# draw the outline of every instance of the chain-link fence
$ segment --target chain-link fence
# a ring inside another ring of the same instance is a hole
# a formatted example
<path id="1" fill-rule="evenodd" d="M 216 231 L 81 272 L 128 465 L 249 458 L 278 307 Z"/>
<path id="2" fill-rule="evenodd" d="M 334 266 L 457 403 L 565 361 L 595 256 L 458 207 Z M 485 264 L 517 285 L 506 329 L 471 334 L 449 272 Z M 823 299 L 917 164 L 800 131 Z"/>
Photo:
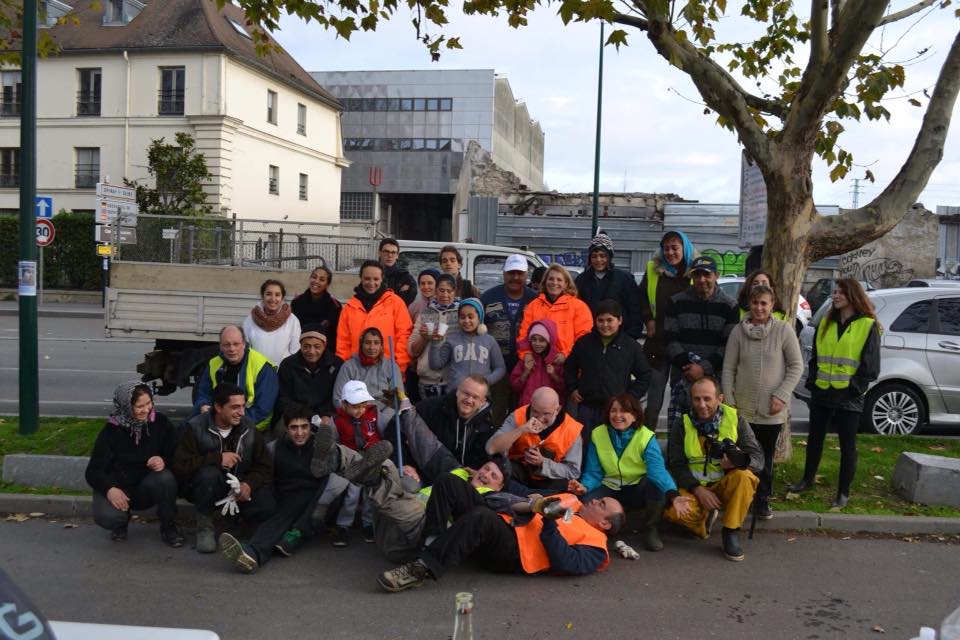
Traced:
<path id="1" fill-rule="evenodd" d="M 341 238 L 335 225 L 312 223 L 289 223 L 281 221 L 139 215 L 134 226 L 123 226 L 118 222 L 111 226 L 108 232 L 110 242 L 114 245 L 114 259 L 124 261 L 219 265 L 284 269 L 311 269 L 323 263 L 334 271 L 349 271 L 358 268 L 363 261 L 376 256 L 376 247 L 372 239 Z"/>

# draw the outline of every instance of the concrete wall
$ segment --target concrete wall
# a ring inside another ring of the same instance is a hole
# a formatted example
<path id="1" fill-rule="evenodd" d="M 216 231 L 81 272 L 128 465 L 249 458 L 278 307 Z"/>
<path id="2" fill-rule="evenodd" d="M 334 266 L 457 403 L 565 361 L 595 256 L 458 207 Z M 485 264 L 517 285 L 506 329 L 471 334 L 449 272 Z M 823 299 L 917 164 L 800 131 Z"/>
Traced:
<path id="1" fill-rule="evenodd" d="M 508 81 L 505 77 L 497 77 L 495 83 L 493 144 L 492 148 L 493 160 L 501 167 L 515 173 L 530 190 L 537 191 L 543 189 L 543 156 L 544 136 L 539 124 L 531 119 L 525 103 L 516 101 Z"/>
<path id="2" fill-rule="evenodd" d="M 896 227 L 879 239 L 840 257 L 839 262 L 839 275 L 868 281 L 876 288 L 900 287 L 912 278 L 935 278 L 939 224 L 938 216 L 916 204 Z"/>

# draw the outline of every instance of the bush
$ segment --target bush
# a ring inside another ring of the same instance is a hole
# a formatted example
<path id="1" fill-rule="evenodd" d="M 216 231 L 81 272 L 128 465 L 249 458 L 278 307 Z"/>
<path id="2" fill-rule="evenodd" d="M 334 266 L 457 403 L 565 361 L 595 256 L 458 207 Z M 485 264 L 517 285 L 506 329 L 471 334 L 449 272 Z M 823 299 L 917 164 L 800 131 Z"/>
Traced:
<path id="1" fill-rule="evenodd" d="M 65 288 L 95 290 L 100 289 L 100 259 L 96 255 L 94 236 L 94 220 L 92 214 L 60 211 L 53 219 L 57 231 L 53 245 L 44 248 L 43 281 L 45 288 Z M 15 241 L 16 251 L 3 252 L 0 258 L 0 287 L 13 288 L 18 287 L 17 264 L 19 257 L 19 216 L 0 216 L 0 236 Z"/>

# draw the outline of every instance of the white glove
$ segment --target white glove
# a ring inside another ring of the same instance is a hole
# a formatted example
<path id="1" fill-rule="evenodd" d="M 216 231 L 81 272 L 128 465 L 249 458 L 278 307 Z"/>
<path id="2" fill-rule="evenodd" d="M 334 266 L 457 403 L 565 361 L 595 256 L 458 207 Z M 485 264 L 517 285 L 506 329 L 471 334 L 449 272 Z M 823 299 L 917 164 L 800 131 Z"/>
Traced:
<path id="1" fill-rule="evenodd" d="M 638 552 L 621 540 L 617 540 L 614 546 L 615 549 L 623 558 L 631 560 L 636 560 L 640 557 Z"/>
<path id="2" fill-rule="evenodd" d="M 311 418 L 310 422 L 314 427 L 318 428 L 322 425 L 322 420 L 319 415 L 315 414 Z"/>
<path id="3" fill-rule="evenodd" d="M 226 497 L 215 503 L 215 506 L 222 506 L 221 515 L 226 516 L 236 516 L 239 512 L 239 506 L 236 501 L 234 494 L 230 493 Z"/>
<path id="4" fill-rule="evenodd" d="M 238 478 L 233 474 L 228 472 L 226 475 L 226 482 L 230 489 L 229 495 L 232 497 L 240 495 L 240 482 Z"/>

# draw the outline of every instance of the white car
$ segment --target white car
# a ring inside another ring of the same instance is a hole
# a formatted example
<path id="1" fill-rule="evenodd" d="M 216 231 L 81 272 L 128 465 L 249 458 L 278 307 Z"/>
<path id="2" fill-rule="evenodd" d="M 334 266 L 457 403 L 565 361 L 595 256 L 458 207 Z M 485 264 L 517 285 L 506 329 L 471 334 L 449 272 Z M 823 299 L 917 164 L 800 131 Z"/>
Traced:
<path id="1" fill-rule="evenodd" d="M 718 286 L 728 295 L 736 301 L 739 291 L 746 279 L 747 278 L 739 276 L 723 276 L 718 279 Z M 802 294 L 798 298 L 796 314 L 796 330 L 798 334 L 809 324 L 812 314 L 810 306 Z"/>

